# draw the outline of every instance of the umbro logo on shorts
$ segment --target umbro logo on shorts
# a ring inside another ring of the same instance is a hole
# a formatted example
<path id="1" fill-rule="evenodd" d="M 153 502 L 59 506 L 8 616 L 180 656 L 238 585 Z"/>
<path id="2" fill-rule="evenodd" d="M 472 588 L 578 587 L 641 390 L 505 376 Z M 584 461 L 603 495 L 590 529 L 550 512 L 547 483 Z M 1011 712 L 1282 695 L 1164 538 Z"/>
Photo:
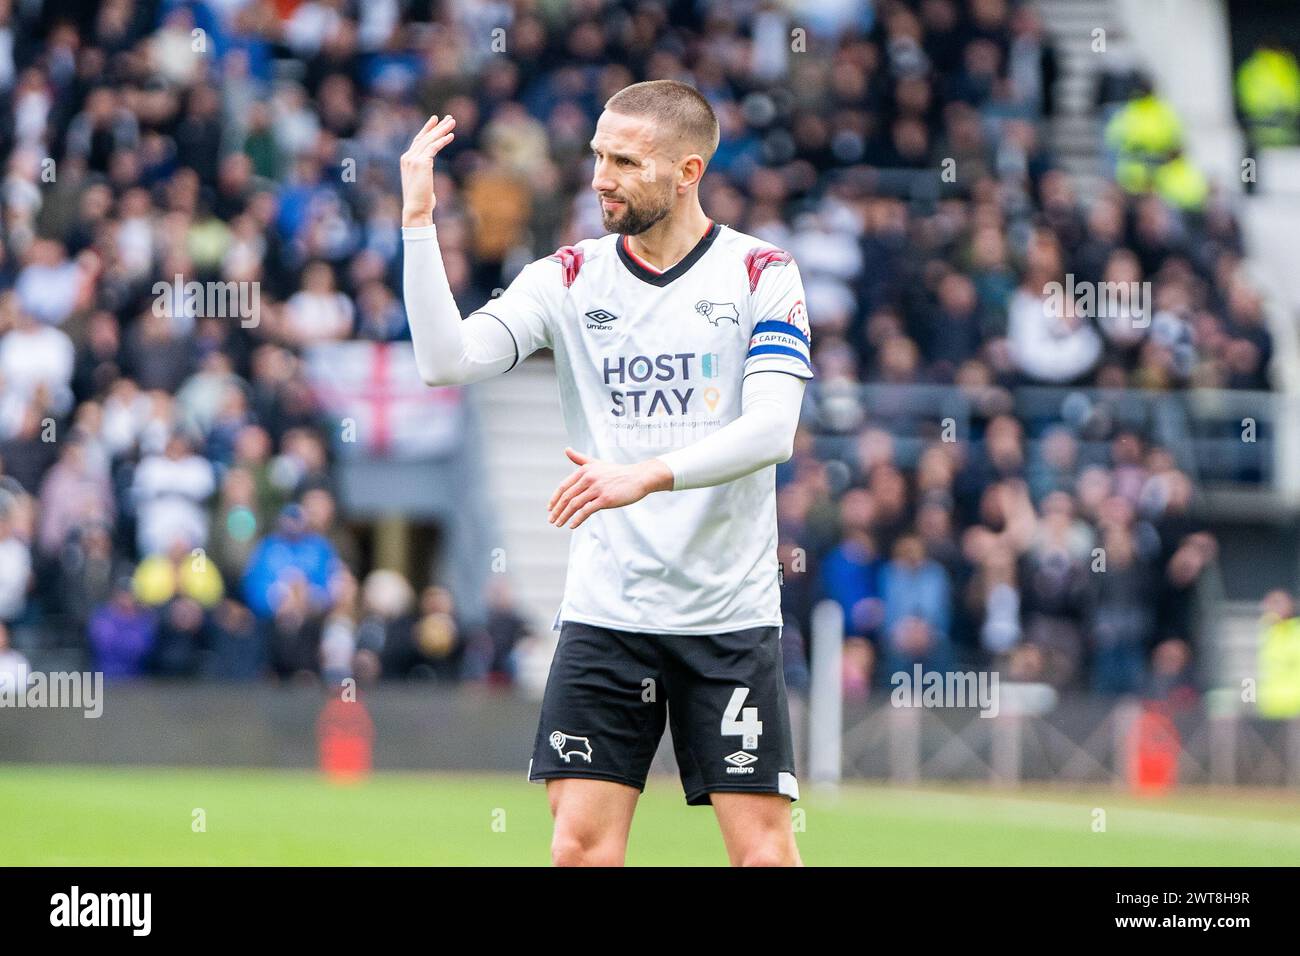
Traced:
<path id="1" fill-rule="evenodd" d="M 733 765 L 727 768 L 727 774 L 751 774 L 755 772 L 751 765 L 757 761 L 759 757 L 741 750 L 728 755 L 723 759 L 728 763 Z"/>
<path id="2" fill-rule="evenodd" d="M 566 734 L 557 730 L 552 732 L 548 738 L 551 745 L 565 762 L 569 763 L 571 757 L 575 755 L 580 756 L 590 764 L 592 759 L 592 747 L 587 737 L 574 736 Z"/>

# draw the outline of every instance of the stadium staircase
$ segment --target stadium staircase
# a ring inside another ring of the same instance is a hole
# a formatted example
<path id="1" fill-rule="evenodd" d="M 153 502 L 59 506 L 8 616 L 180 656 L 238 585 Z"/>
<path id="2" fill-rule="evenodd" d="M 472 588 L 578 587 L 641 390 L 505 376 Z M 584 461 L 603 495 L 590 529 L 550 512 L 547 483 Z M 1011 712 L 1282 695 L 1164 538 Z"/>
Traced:
<path id="1" fill-rule="evenodd" d="M 495 503 L 504 570 L 517 603 L 540 635 L 547 637 L 562 597 L 570 533 L 554 528 L 546 521 L 546 505 L 555 488 L 573 468 L 564 453 L 568 440 L 561 413 L 553 359 L 547 351 L 522 363 L 505 375 L 492 378 L 475 385 L 481 416 L 489 501 Z"/>
<path id="2" fill-rule="evenodd" d="M 1055 89 L 1056 111 L 1050 123 L 1049 144 L 1059 166 L 1070 175 L 1078 195 L 1087 203 L 1098 194 L 1106 179 L 1103 156 L 1099 147 L 1102 137 L 1102 121 L 1095 108 L 1094 99 L 1098 76 L 1109 61 L 1093 50 L 1095 29 L 1105 29 L 1107 50 L 1118 58 L 1127 56 L 1124 38 L 1111 8 L 1110 0 L 1036 0 L 1045 30 L 1055 48 L 1058 59 L 1058 78 Z"/>

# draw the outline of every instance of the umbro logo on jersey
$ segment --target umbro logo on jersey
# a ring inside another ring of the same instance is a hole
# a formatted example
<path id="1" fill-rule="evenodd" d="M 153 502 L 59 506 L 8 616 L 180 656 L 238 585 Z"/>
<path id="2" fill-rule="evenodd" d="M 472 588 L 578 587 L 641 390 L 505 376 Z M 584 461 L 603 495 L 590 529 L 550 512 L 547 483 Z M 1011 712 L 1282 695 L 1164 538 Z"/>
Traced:
<path id="1" fill-rule="evenodd" d="M 617 316 L 603 309 L 595 309 L 584 314 L 591 321 L 585 326 L 589 329 L 606 329 L 610 328 L 609 323 L 619 319 Z"/>
<path id="2" fill-rule="evenodd" d="M 734 303 L 718 303 L 701 300 L 695 304 L 695 310 L 709 321 L 712 326 L 717 327 L 724 321 L 731 321 L 734 325 L 740 326 L 738 312 Z"/>
<path id="3" fill-rule="evenodd" d="M 572 756 L 581 756 L 589 765 L 592 760 L 592 748 L 588 737 L 568 735 L 557 730 L 552 732 L 549 737 L 550 744 L 558 753 L 565 763 L 569 763 Z"/>
<path id="4" fill-rule="evenodd" d="M 752 764 L 758 761 L 758 757 L 741 750 L 724 757 L 724 761 L 732 765 L 726 769 L 728 774 L 751 774 L 755 772 Z"/>

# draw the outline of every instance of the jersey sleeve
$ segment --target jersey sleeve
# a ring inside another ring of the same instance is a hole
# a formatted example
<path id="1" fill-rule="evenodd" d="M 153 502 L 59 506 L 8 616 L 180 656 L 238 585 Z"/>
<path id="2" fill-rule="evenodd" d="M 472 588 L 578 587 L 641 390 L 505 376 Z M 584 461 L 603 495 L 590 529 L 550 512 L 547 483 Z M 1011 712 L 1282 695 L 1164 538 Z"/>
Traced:
<path id="1" fill-rule="evenodd" d="M 811 359 L 811 331 L 805 304 L 805 295 L 798 267 L 789 254 L 775 249 L 751 251 L 747 260 L 751 286 L 751 301 L 755 322 L 744 367 L 744 375 L 757 371 L 780 371 L 805 379 L 813 378 Z"/>
<path id="2" fill-rule="evenodd" d="M 500 321 L 510 333 L 514 341 L 517 357 L 511 368 L 539 349 L 553 347 L 551 320 L 557 306 L 557 294 L 562 291 L 560 271 L 553 259 L 541 259 L 526 265 L 505 290 L 473 313 L 490 315 Z"/>
<path id="3" fill-rule="evenodd" d="M 658 456 L 673 474 L 673 491 L 705 487 L 729 482 L 769 465 L 778 464 L 790 459 L 800 416 L 805 380 L 782 374 L 760 374 L 745 377 L 742 389 L 742 414 L 705 438 Z"/>

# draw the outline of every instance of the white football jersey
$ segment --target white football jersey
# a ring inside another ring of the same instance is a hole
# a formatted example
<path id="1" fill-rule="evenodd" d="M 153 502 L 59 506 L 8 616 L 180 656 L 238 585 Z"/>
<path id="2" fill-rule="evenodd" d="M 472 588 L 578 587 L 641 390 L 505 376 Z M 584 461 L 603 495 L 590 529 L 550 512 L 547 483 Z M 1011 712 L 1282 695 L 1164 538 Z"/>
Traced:
<path id="1" fill-rule="evenodd" d="M 501 295 L 477 311 L 496 316 L 512 334 L 520 361 L 541 347 L 554 350 L 562 409 L 573 449 L 617 463 L 635 463 L 706 438 L 741 414 L 742 379 L 751 372 L 773 370 L 811 379 L 810 332 L 800 275 L 792 256 L 768 243 L 714 223 L 691 253 L 662 274 L 635 257 L 620 234 L 585 240 L 528 265 Z M 711 487 L 654 493 L 629 506 L 597 511 L 573 532 L 564 599 L 554 625 L 565 619 L 638 632 L 705 634 L 781 624 L 774 465 L 733 481 Z"/>

